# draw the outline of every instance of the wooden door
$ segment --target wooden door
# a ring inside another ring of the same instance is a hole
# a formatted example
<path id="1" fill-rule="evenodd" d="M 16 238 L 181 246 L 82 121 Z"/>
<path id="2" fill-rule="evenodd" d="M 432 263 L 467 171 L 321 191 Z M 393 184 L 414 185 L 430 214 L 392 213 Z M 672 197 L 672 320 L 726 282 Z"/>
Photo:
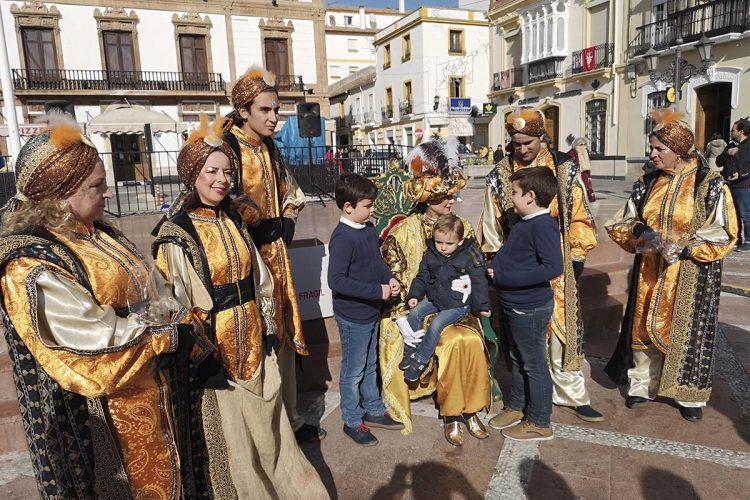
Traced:
<path id="1" fill-rule="evenodd" d="M 552 142 L 549 146 L 553 148 L 557 147 L 558 143 L 559 121 L 559 108 L 555 106 L 552 106 L 544 110 L 545 120 L 545 129 Z"/>
<path id="2" fill-rule="evenodd" d="M 144 141 L 142 136 L 131 134 L 110 134 L 109 136 L 112 154 L 112 163 L 115 177 L 115 181 L 138 181 L 149 180 L 149 176 L 144 151 Z"/>
<path id="3" fill-rule="evenodd" d="M 208 76 L 208 66 L 205 37 L 204 35 L 180 35 L 179 39 L 180 47 L 180 55 L 182 67 L 182 75 L 185 82 L 189 84 L 200 83 L 206 83 Z"/>
<path id="4" fill-rule="evenodd" d="M 289 67 L 288 44 L 286 39 L 281 39 L 267 38 L 265 42 L 266 68 L 269 71 L 277 75 L 289 75 Z"/>

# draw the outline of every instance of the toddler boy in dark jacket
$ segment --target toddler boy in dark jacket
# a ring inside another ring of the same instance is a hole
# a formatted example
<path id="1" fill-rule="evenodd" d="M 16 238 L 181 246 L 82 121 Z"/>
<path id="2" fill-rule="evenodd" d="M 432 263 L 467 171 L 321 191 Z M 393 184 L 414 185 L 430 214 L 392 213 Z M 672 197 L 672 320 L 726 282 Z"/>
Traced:
<path id="1" fill-rule="evenodd" d="M 481 254 L 472 241 L 464 239 L 464 225 L 462 220 L 454 214 L 447 214 L 438 218 L 433 227 L 433 238 L 427 241 L 427 249 L 420 264 L 418 273 L 413 280 L 406 298 L 408 307 L 412 308 L 407 319 L 410 327 L 418 336 L 428 315 L 437 313 L 430 323 L 420 344 L 414 349 L 405 344 L 404 358 L 399 366 L 404 372 L 405 379 L 409 382 L 417 382 L 434 352 L 442 331 L 447 327 L 460 321 L 471 311 L 486 316 L 490 316 L 490 308 L 485 265 Z M 461 286 L 454 285 L 456 280 L 463 282 Z"/>

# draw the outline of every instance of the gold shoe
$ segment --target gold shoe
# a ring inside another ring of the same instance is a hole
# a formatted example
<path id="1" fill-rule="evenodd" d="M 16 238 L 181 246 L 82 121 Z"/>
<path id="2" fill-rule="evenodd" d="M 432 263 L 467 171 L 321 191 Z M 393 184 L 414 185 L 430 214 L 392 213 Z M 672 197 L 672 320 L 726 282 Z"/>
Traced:
<path id="1" fill-rule="evenodd" d="M 478 439 L 484 439 L 490 436 L 486 428 L 482 422 L 476 414 L 475 414 L 465 420 L 466 425 L 469 432 L 472 436 Z"/>
<path id="2" fill-rule="evenodd" d="M 462 427 L 458 421 L 454 421 L 449 423 L 445 423 L 444 429 L 444 433 L 445 437 L 450 444 L 456 446 L 462 446 L 463 444 L 464 436 Z"/>

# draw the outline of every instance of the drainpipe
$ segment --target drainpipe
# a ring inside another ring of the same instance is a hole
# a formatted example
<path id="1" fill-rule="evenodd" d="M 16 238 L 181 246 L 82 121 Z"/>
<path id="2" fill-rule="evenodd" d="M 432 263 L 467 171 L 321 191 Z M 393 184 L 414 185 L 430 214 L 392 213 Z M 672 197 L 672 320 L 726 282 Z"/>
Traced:
<path id="1" fill-rule="evenodd" d="M 5 117 L 8 129 L 8 151 L 12 159 L 16 158 L 21 149 L 18 123 L 16 114 L 14 88 L 12 81 L 3 21 L 2 12 L 0 10 L 0 82 L 2 90 L 5 112 Z"/>

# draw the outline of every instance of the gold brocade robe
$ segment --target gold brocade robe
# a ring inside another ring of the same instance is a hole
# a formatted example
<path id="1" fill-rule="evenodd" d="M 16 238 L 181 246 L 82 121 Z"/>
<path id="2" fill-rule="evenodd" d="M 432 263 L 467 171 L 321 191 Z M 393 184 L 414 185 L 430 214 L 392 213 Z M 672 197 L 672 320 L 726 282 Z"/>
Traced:
<path id="1" fill-rule="evenodd" d="M 172 230 L 167 224 L 157 237 L 157 249 L 156 266 L 171 279 L 177 300 L 203 322 L 209 321 L 209 312 L 213 340 L 216 344 L 221 361 L 234 379 L 248 380 L 253 377 L 263 357 L 262 340 L 264 325 L 256 299 L 260 302 L 270 317 L 273 313 L 269 309 L 273 306 L 271 277 L 263 263 L 257 261 L 256 251 L 249 239 L 243 236 L 235 223 L 222 211 L 201 207 L 189 211 L 189 217 L 198 236 L 208 265 L 207 276 L 199 277 L 183 247 L 165 239 Z M 211 313 L 213 304 L 205 283 L 209 280 L 213 287 L 236 284 L 245 279 L 254 279 L 256 297 L 243 297 L 240 292 L 239 304 L 227 309 Z"/>
<path id="2" fill-rule="evenodd" d="M 280 217 L 288 217 L 296 221 L 299 212 L 304 207 L 305 197 L 295 180 L 285 167 L 278 151 L 271 155 L 267 146 L 263 142 L 259 143 L 235 126 L 230 130 L 240 143 L 242 194 L 250 200 L 237 208 L 248 226 L 253 226 L 262 220 Z M 299 354 L 308 354 L 304 337 L 299 314 L 297 296 L 291 270 L 291 264 L 287 248 L 280 238 L 273 242 L 262 246 L 259 251 L 273 279 L 275 305 L 274 318 L 280 337 L 292 345 Z"/>
<path id="3" fill-rule="evenodd" d="M 654 182 L 647 199 L 643 205 L 641 219 L 632 200 L 605 225 L 609 236 L 626 251 L 635 253 L 639 240 L 632 233 L 632 227 L 639 220 L 655 231 L 661 239 L 689 245 L 690 259 L 699 262 L 711 262 L 721 260 L 731 249 L 736 240 L 737 224 L 732 197 L 727 186 L 722 187 L 722 199 L 717 204 L 713 214 L 709 215 L 707 225 L 698 231 L 698 238 L 690 242 L 690 232 L 695 214 L 695 200 L 697 163 L 695 159 L 676 175 L 662 173 Z M 678 261 L 670 265 L 652 249 L 643 249 L 643 253 L 633 314 L 632 349 L 645 349 L 652 344 L 663 353 L 667 351 L 670 341 L 674 309 L 682 262 Z"/>
<path id="4" fill-rule="evenodd" d="M 110 429 L 120 455 L 134 498 L 163 499 L 180 499 L 180 463 L 173 437 L 170 413 L 170 394 L 164 374 L 152 372 L 150 363 L 155 355 L 173 351 L 177 345 L 177 331 L 171 326 L 146 328 L 134 315 L 124 318 L 116 316 L 115 309 L 125 309 L 145 277 L 137 251 L 99 230 L 90 231 L 79 223 L 73 234 L 52 232 L 54 236 L 74 253 L 82 265 L 93 291 L 93 296 L 68 271 L 48 261 L 26 256 L 11 259 L 3 271 L 1 282 L 6 311 L 16 332 L 39 365 L 65 390 L 90 398 L 105 398 Z M 106 483 L 122 472 L 105 457 L 97 457 L 97 482 Z"/>
<path id="5" fill-rule="evenodd" d="M 542 145 L 536 159 L 526 164 L 504 157 L 495 167 L 488 177 L 483 211 L 480 217 L 477 239 L 481 251 L 490 254 L 497 253 L 507 237 L 511 226 L 509 219 L 515 216 L 511 198 L 512 184 L 509 178 L 516 170 L 536 166 L 547 166 L 558 178 L 558 183 L 566 197 L 562 205 L 567 212 L 565 223 L 560 219 L 558 197 L 554 197 L 549 207 L 551 215 L 568 228 L 563 232 L 561 240 L 564 262 L 564 274 L 550 281 L 554 297 L 554 311 L 548 327 L 548 335 L 555 335 L 563 345 L 580 344 L 581 324 L 577 295 L 577 288 L 572 271 L 572 261 L 584 262 L 587 255 L 597 244 L 594 219 L 589 207 L 585 187 L 580 176 L 579 167 L 573 160 L 566 156 L 556 163 L 554 154 L 559 154 Z M 580 364 L 573 350 L 566 350 L 564 368 L 575 370 L 580 369 Z M 559 177 L 561 171 L 565 174 L 564 178 Z M 566 278 L 571 281 L 566 288 Z"/>
<path id="6" fill-rule="evenodd" d="M 409 389 L 398 366 L 403 356 L 404 341 L 395 320 L 408 314 L 404 298 L 417 272 L 426 248 L 426 240 L 432 237 L 432 222 L 421 214 L 412 214 L 393 227 L 383 244 L 382 250 L 385 261 L 402 287 L 401 295 L 386 312 L 381 322 L 379 345 L 379 358 L 382 378 L 383 396 L 393 416 L 405 425 L 404 434 L 411 432 L 412 426 L 410 406 L 410 399 L 416 399 L 437 391 L 437 400 L 441 416 L 457 416 L 463 413 L 474 413 L 490 406 L 491 399 L 491 384 L 489 372 L 489 363 L 479 321 L 471 315 L 463 323 L 444 329 L 436 348 L 437 370 L 433 360 L 418 385 Z M 470 224 L 464 220 L 466 238 L 473 238 L 473 231 Z"/>

